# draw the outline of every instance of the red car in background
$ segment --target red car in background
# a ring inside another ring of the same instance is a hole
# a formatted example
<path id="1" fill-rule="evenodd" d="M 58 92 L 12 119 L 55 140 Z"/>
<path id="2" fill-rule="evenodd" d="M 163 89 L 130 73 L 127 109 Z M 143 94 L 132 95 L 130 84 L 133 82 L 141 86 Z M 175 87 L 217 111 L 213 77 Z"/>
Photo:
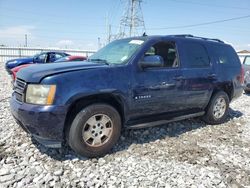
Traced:
<path id="1" fill-rule="evenodd" d="M 78 61 L 83 61 L 87 59 L 87 57 L 83 56 L 68 56 L 61 58 L 54 62 L 53 63 L 65 62 Z M 21 65 L 16 67 L 12 69 L 11 70 L 13 81 L 13 82 L 15 81 L 17 72 L 21 69 L 31 65 L 39 65 L 37 64 L 23 64 L 25 65 Z"/>
<path id="2" fill-rule="evenodd" d="M 87 57 L 83 56 L 68 56 L 61 58 L 55 61 L 56 62 L 61 62 L 76 61 L 83 61 L 87 59 Z"/>
<path id="3" fill-rule="evenodd" d="M 13 80 L 14 81 L 15 81 L 17 72 L 21 69 L 31 65 L 33 64 L 23 64 L 25 65 L 21 65 L 16 67 L 12 69 L 11 70 L 12 75 L 11 73 Z"/>

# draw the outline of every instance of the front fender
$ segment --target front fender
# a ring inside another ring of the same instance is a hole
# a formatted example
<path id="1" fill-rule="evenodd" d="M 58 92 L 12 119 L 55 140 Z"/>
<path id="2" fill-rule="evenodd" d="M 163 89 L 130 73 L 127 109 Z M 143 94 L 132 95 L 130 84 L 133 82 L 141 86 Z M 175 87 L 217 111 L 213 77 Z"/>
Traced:
<path id="1" fill-rule="evenodd" d="M 101 102 L 114 104 L 113 103 L 117 104 L 121 107 L 122 113 L 125 114 L 125 118 L 129 108 L 127 98 L 124 94 L 114 89 L 110 89 L 108 90 L 95 92 L 87 93 L 79 93 L 75 95 L 72 96 L 67 100 L 66 105 L 72 107 L 70 106 L 74 105 L 79 101 L 84 102 L 82 101 L 86 100 L 86 104 L 90 103 L 91 105 L 92 101 Z"/>

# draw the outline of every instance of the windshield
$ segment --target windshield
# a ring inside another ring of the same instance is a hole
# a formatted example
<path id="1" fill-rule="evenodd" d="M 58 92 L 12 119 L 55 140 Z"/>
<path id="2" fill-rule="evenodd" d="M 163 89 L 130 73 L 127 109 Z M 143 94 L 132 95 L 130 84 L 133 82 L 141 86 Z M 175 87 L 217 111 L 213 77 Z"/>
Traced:
<path id="1" fill-rule="evenodd" d="M 121 64 L 126 63 L 128 59 L 132 56 L 139 47 L 143 44 L 144 40 L 132 39 L 124 39 L 120 40 L 117 40 L 107 45 L 103 48 L 98 51 L 89 58 L 89 60 L 96 61 L 104 61 L 109 64 Z"/>

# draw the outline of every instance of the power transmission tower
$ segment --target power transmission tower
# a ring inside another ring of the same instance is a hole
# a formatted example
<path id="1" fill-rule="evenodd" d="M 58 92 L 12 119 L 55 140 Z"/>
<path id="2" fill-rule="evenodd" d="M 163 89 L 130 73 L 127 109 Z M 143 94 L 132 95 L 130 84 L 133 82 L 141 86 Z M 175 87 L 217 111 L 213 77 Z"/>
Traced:
<path id="1" fill-rule="evenodd" d="M 125 0 L 127 1 L 126 3 L 126 7 L 120 22 L 120 27 L 118 35 L 114 38 L 120 38 L 136 36 L 141 35 L 146 31 L 145 26 L 143 15 L 142 11 L 141 4 L 143 1 L 144 0 Z"/>

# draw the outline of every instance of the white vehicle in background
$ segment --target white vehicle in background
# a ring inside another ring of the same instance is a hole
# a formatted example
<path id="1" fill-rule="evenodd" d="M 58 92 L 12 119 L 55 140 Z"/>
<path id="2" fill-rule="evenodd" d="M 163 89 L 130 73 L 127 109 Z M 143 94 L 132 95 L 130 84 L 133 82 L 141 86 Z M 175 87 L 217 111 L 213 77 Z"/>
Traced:
<path id="1" fill-rule="evenodd" d="M 245 50 L 243 51 L 237 52 L 238 55 L 242 64 L 243 64 L 243 62 L 246 56 L 250 56 L 250 52 Z"/>
<path id="2" fill-rule="evenodd" d="M 244 71 L 245 75 L 244 77 L 245 89 L 244 87 L 245 93 L 250 93 L 250 54 L 246 56 L 243 58 L 242 64 Z"/>

